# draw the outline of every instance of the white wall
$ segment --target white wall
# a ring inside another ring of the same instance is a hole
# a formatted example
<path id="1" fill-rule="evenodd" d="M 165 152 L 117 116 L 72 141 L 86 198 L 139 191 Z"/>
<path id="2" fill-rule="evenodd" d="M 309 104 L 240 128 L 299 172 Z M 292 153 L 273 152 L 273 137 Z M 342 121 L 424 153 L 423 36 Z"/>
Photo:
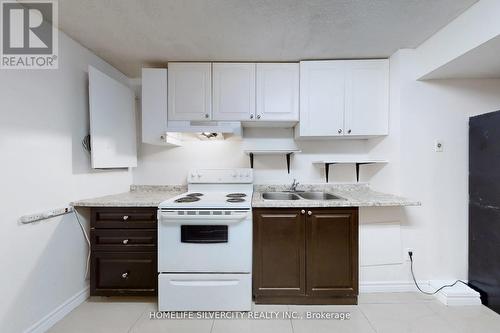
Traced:
<path id="1" fill-rule="evenodd" d="M 497 15 L 500 11 L 500 2 L 497 0 L 480 0 L 471 7 L 429 38 L 416 49 L 419 65 L 416 75 L 419 78 L 425 78 L 440 77 L 440 68 L 452 62 L 456 59 L 485 43 L 500 35 L 500 22 Z"/>
<path id="2" fill-rule="evenodd" d="M 127 171 L 94 171 L 90 169 L 89 155 L 81 147 L 81 139 L 89 132 L 87 78 L 87 65 L 91 64 L 119 80 L 125 81 L 126 77 L 65 35 L 60 33 L 59 70 L 0 70 L 0 150 L 1 154 L 0 173 L 0 223 L 2 238 L 0 245 L 0 262 L 2 269 L 0 276 L 0 332 L 22 332 L 67 300 L 87 287 L 84 275 L 87 246 L 74 216 L 68 215 L 29 225 L 20 225 L 16 220 L 22 215 L 65 206 L 73 200 L 126 191 L 132 180 L 131 173 Z"/>
<path id="3" fill-rule="evenodd" d="M 361 180 L 370 182 L 375 189 L 406 196 L 423 201 L 423 207 L 395 208 L 362 208 L 360 214 L 360 261 L 362 265 L 360 273 L 360 285 L 383 282 L 399 282 L 411 286 L 408 263 L 406 259 L 406 248 L 412 248 L 415 252 L 415 269 L 419 280 L 467 279 L 467 188 L 468 116 L 500 109 L 500 80 L 447 80 L 431 82 L 415 81 L 422 67 L 416 62 L 415 50 L 402 50 L 391 57 L 391 93 L 390 136 L 366 141 L 357 140 L 301 141 L 297 143 L 303 152 L 293 157 L 291 175 L 286 174 L 285 156 L 255 156 L 255 183 L 287 183 L 296 178 L 303 183 L 313 183 L 324 182 L 324 170 L 310 162 L 325 157 L 344 157 L 348 155 L 366 156 L 390 160 L 387 166 L 368 166 L 362 170 Z M 157 147 L 145 144 L 140 145 L 138 168 L 133 172 L 135 184 L 172 184 L 185 183 L 188 170 L 194 168 L 249 167 L 248 157 L 241 150 L 242 143 L 238 141 L 206 142 L 188 142 L 184 147 L 172 148 Z M 354 166 L 334 166 L 330 171 L 330 182 L 353 182 L 355 178 Z M 437 153 L 433 150 L 434 139 L 443 139 L 445 152 Z"/>
<path id="4" fill-rule="evenodd" d="M 418 270 L 420 277 L 430 279 L 442 279 L 467 278 L 468 246 L 468 118 L 475 115 L 500 110 L 500 80 L 450 80 L 418 81 L 414 80 L 420 72 L 415 51 L 402 51 L 395 57 L 400 57 L 401 67 L 405 69 L 402 75 L 401 94 L 401 193 L 417 197 L 424 205 L 420 208 L 411 208 L 407 210 L 407 219 L 405 229 L 407 244 L 416 250 L 416 259 L 419 263 Z M 444 143 L 444 151 L 440 153 L 433 152 L 434 139 L 441 139 Z"/>
<path id="5" fill-rule="evenodd" d="M 249 157 L 243 153 L 242 142 L 237 140 L 229 140 L 225 141 L 187 141 L 183 147 L 167 149 L 160 147 L 142 144 L 139 149 L 139 158 L 138 167 L 134 172 L 134 184 L 173 184 L 186 183 L 187 174 L 190 168 L 216 168 L 249 167 Z M 333 154 L 346 155 L 365 155 L 366 142 L 361 141 L 327 142 L 309 141 L 302 141 L 297 143 L 302 152 L 291 157 L 291 172 L 287 175 L 285 155 L 255 155 L 254 160 L 254 172 L 255 182 L 261 184 L 291 183 L 294 177 L 303 182 L 310 182 L 319 183 L 324 182 L 324 171 L 322 167 L 313 166 L 311 162 Z M 338 182 L 351 182 L 356 179 L 354 167 L 334 166 L 330 170 L 330 180 Z"/>

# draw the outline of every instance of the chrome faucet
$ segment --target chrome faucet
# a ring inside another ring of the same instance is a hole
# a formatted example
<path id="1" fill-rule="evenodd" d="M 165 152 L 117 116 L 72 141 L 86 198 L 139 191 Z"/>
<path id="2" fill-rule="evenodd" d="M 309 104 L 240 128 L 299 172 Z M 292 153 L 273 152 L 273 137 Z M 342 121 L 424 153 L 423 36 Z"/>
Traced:
<path id="1" fill-rule="evenodd" d="M 297 191 L 297 187 L 299 184 L 299 182 L 295 179 L 294 179 L 290 187 L 290 191 L 292 192 L 296 192 Z"/>

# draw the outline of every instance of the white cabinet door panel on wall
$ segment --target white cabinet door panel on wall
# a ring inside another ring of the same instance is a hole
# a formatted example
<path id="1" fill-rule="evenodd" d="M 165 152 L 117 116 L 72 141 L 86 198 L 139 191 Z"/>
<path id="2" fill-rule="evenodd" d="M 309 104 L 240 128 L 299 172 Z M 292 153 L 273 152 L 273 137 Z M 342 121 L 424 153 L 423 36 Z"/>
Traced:
<path id="1" fill-rule="evenodd" d="M 211 63 L 168 63 L 168 120 L 211 120 L 211 108 L 212 104 L 211 95 Z"/>
<path id="2" fill-rule="evenodd" d="M 170 146 L 177 146 L 181 145 L 181 133 L 166 133 L 168 119 L 167 114 L 167 69 L 161 68 L 142 68 L 142 96 L 141 100 L 142 104 L 141 110 L 142 120 L 142 142 L 155 145 Z"/>
<path id="3" fill-rule="evenodd" d="M 236 121 L 250 120 L 254 118 L 255 114 L 255 63 L 213 63 L 213 120 Z"/>
<path id="4" fill-rule="evenodd" d="M 360 60 L 358 61 L 350 61 L 346 77 L 346 101 L 345 124 L 345 131 L 347 135 L 359 136 L 380 135 L 388 135 L 389 83 L 389 65 L 388 60 Z"/>
<path id="5" fill-rule="evenodd" d="M 300 119 L 299 136 L 343 136 L 345 101 L 345 78 L 346 66 L 344 61 L 308 61 L 300 63 Z"/>
<path id="6" fill-rule="evenodd" d="M 257 63 L 256 72 L 256 118 L 266 121 L 299 121 L 299 63 Z"/>
<path id="7" fill-rule="evenodd" d="M 130 88 L 103 73 L 89 65 L 89 97 L 91 148 L 91 158 L 92 168 L 124 168 L 137 166 L 136 132 L 135 105 L 135 94 Z"/>
<path id="8" fill-rule="evenodd" d="M 146 143 L 155 144 L 161 144 L 165 137 L 165 130 L 167 126 L 167 69 L 155 68 L 142 68 L 142 113 L 142 141 Z"/>

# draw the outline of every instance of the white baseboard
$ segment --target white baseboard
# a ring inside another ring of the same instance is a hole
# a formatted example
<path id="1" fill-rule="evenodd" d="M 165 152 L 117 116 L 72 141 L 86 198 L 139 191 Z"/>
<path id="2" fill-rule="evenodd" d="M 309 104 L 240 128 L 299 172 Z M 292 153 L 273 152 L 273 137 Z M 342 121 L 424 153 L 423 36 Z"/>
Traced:
<path id="1" fill-rule="evenodd" d="M 63 318 L 70 312 L 85 301 L 89 296 L 89 288 L 88 286 L 71 297 L 48 314 L 24 331 L 24 333 L 41 333 L 45 332 L 50 329 L 53 325 Z"/>
<path id="2" fill-rule="evenodd" d="M 435 298 L 444 304 L 450 306 L 481 305 L 480 294 L 469 287 L 461 283 L 459 283 L 452 287 L 445 288 L 436 294 Z M 374 282 L 360 282 L 360 293 L 384 293 L 407 292 L 419 292 L 413 281 L 376 281 Z M 455 281 L 432 280 L 430 281 L 418 281 L 419 286 L 425 291 L 433 292 L 442 286 L 453 283 Z"/>
<path id="3" fill-rule="evenodd" d="M 360 293 L 378 293 L 401 292 L 408 292 L 419 291 L 415 286 L 413 281 L 372 281 L 370 282 L 360 282 Z M 429 286 L 429 281 L 418 281 L 419 285 L 424 286 Z"/>
<path id="4" fill-rule="evenodd" d="M 461 283 L 457 283 L 455 286 L 451 287 L 445 288 L 436 294 L 436 298 L 441 302 L 446 305 L 451 306 L 462 306 L 477 305 L 481 305 L 480 294 L 471 288 Z M 451 284 L 455 281 L 439 280 L 433 280 L 430 284 L 431 290 L 436 290 L 442 286 Z"/>

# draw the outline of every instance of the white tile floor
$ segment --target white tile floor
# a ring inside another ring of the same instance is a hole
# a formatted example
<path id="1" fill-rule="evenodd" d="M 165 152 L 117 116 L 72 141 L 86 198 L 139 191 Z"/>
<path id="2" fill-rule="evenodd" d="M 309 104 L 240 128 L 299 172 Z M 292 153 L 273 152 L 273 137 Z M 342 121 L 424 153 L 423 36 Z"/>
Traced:
<path id="1" fill-rule="evenodd" d="M 92 298 L 81 305 L 54 326 L 49 332 L 73 332 L 77 333 L 110 332 L 173 332 L 214 333 L 235 332 L 239 333 L 256 332 L 263 333 L 270 332 L 274 333 L 371 332 L 410 332 L 441 333 L 454 332 L 473 333 L 500 332 L 500 316 L 483 306 L 447 307 L 438 302 L 434 298 L 415 293 L 379 293 L 375 294 L 360 294 L 358 306 L 311 306 L 279 305 L 254 305 L 254 311 L 295 311 L 302 314 L 306 311 L 350 312 L 350 320 L 321 320 L 291 319 L 259 320 L 237 319 L 227 320 L 194 319 L 190 320 L 170 319 L 149 319 L 150 311 L 156 311 L 155 298 Z"/>

